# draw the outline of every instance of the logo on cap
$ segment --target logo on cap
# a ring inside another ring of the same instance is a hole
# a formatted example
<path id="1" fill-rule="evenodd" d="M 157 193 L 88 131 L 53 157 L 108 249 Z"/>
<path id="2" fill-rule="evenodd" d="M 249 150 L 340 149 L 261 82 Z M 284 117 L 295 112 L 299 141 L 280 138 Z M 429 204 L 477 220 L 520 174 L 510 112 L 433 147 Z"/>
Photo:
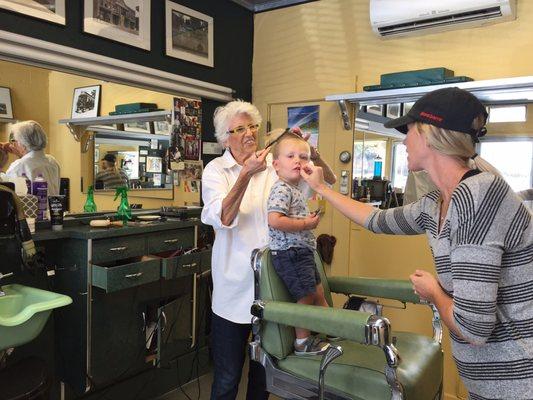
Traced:
<path id="1" fill-rule="evenodd" d="M 442 122 L 443 120 L 443 118 L 427 112 L 422 111 L 419 115 L 422 117 L 424 117 L 438 122 Z"/>

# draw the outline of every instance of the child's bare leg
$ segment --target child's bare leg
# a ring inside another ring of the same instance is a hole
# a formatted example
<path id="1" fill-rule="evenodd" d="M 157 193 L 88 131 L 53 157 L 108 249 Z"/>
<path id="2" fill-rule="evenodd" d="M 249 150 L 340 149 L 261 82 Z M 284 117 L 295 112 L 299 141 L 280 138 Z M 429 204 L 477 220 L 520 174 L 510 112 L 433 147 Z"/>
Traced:
<path id="1" fill-rule="evenodd" d="M 307 338 L 310 334 L 310 332 L 308 329 L 300 328 L 295 327 L 295 334 L 297 339 L 303 339 Z M 298 304 L 313 305 L 314 303 L 315 292 L 304 297 L 297 301 Z"/>
<path id="2" fill-rule="evenodd" d="M 329 307 L 329 305 L 325 299 L 324 290 L 322 283 L 319 283 L 316 287 L 316 291 L 314 294 L 314 302 L 313 304 L 318 306 Z"/>

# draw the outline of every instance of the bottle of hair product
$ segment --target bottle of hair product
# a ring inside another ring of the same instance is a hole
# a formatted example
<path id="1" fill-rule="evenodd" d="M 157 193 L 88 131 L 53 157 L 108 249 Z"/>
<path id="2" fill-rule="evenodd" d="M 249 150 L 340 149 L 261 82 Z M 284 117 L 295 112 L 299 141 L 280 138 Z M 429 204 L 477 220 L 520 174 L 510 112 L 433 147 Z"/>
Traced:
<path id="1" fill-rule="evenodd" d="M 37 220 L 41 221 L 45 219 L 48 203 L 47 199 L 48 195 L 48 185 L 42 174 L 39 174 L 37 178 L 33 181 L 32 186 L 32 194 L 38 197 L 38 207 Z"/>
<path id="2" fill-rule="evenodd" d="M 381 179 L 382 175 L 382 160 L 380 156 L 376 156 L 375 160 L 374 161 L 374 174 L 373 178 L 376 179 Z"/>
<path id="3" fill-rule="evenodd" d="M 25 180 L 27 188 L 27 194 L 32 194 L 32 185 L 31 181 L 24 172 L 23 174 L 22 172 L 22 176 Z"/>
<path id="4" fill-rule="evenodd" d="M 95 212 L 97 211 L 97 207 L 94 200 L 94 189 L 92 185 L 91 184 L 88 188 L 87 197 L 84 207 L 84 212 Z"/>

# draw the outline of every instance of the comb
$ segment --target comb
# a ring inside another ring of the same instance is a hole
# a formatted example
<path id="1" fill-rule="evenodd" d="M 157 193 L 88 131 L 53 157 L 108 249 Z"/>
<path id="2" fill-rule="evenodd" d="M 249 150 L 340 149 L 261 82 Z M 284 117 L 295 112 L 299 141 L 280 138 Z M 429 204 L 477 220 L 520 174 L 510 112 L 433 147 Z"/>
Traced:
<path id="1" fill-rule="evenodd" d="M 290 128 L 279 128 L 273 130 L 266 133 L 267 139 L 267 141 L 265 149 L 270 147 L 280 140 L 281 137 L 288 133 L 290 133 Z"/>

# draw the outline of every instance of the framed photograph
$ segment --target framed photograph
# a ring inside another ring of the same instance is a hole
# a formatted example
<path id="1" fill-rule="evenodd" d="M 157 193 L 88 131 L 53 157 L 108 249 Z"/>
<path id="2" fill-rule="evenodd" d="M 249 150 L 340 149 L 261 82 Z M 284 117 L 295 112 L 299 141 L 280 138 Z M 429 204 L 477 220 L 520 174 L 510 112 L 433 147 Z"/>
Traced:
<path id="1" fill-rule="evenodd" d="M 94 86 L 82 87 L 74 89 L 71 118 L 87 118 L 96 117 L 99 115 L 100 99 L 101 85 L 96 85 Z"/>
<path id="2" fill-rule="evenodd" d="M 401 116 L 401 112 L 402 104 L 400 103 L 394 103 L 392 104 L 387 104 L 385 110 L 385 116 L 388 118 L 395 119 L 400 117 Z"/>
<path id="3" fill-rule="evenodd" d="M 377 115 L 383 116 L 384 110 L 384 109 L 383 105 L 367 105 L 367 109 L 366 112 L 369 113 Z"/>
<path id="4" fill-rule="evenodd" d="M 155 134 L 164 135 L 170 135 L 171 128 L 171 124 L 170 124 L 166 121 L 155 121 L 153 122 L 154 132 Z"/>
<path id="5" fill-rule="evenodd" d="M 147 50 L 150 50 L 150 0 L 85 0 L 84 5 L 84 31 L 92 34 Z"/>
<path id="6" fill-rule="evenodd" d="M 123 128 L 124 131 L 136 132 L 147 133 L 152 133 L 152 130 L 151 123 L 149 122 L 130 121 L 132 122 L 125 122 Z"/>
<path id="7" fill-rule="evenodd" d="M 213 44 L 214 30 L 213 18 L 194 10 L 175 3 L 169 0 L 166 0 L 166 55 L 177 58 L 212 67 L 214 66 L 214 48 Z"/>
<path id="8" fill-rule="evenodd" d="M 13 113 L 11 97 L 10 89 L 5 87 L 0 87 L 0 119 L 3 118 L 9 119 L 13 118 Z"/>
<path id="9" fill-rule="evenodd" d="M 414 104 L 414 102 L 405 102 L 407 103 L 403 103 L 402 112 L 401 114 L 402 116 L 407 114 L 410 110 Z"/>
<path id="10" fill-rule="evenodd" d="M 23 14 L 40 19 L 42 19 L 59 24 L 65 25 L 65 0 L 0 0 L 0 8 L 6 9 L 12 11 Z"/>
<path id="11" fill-rule="evenodd" d="M 162 158 L 160 157 L 153 157 L 149 156 L 147 157 L 146 158 L 146 172 L 151 173 L 161 173 L 162 171 Z"/>

